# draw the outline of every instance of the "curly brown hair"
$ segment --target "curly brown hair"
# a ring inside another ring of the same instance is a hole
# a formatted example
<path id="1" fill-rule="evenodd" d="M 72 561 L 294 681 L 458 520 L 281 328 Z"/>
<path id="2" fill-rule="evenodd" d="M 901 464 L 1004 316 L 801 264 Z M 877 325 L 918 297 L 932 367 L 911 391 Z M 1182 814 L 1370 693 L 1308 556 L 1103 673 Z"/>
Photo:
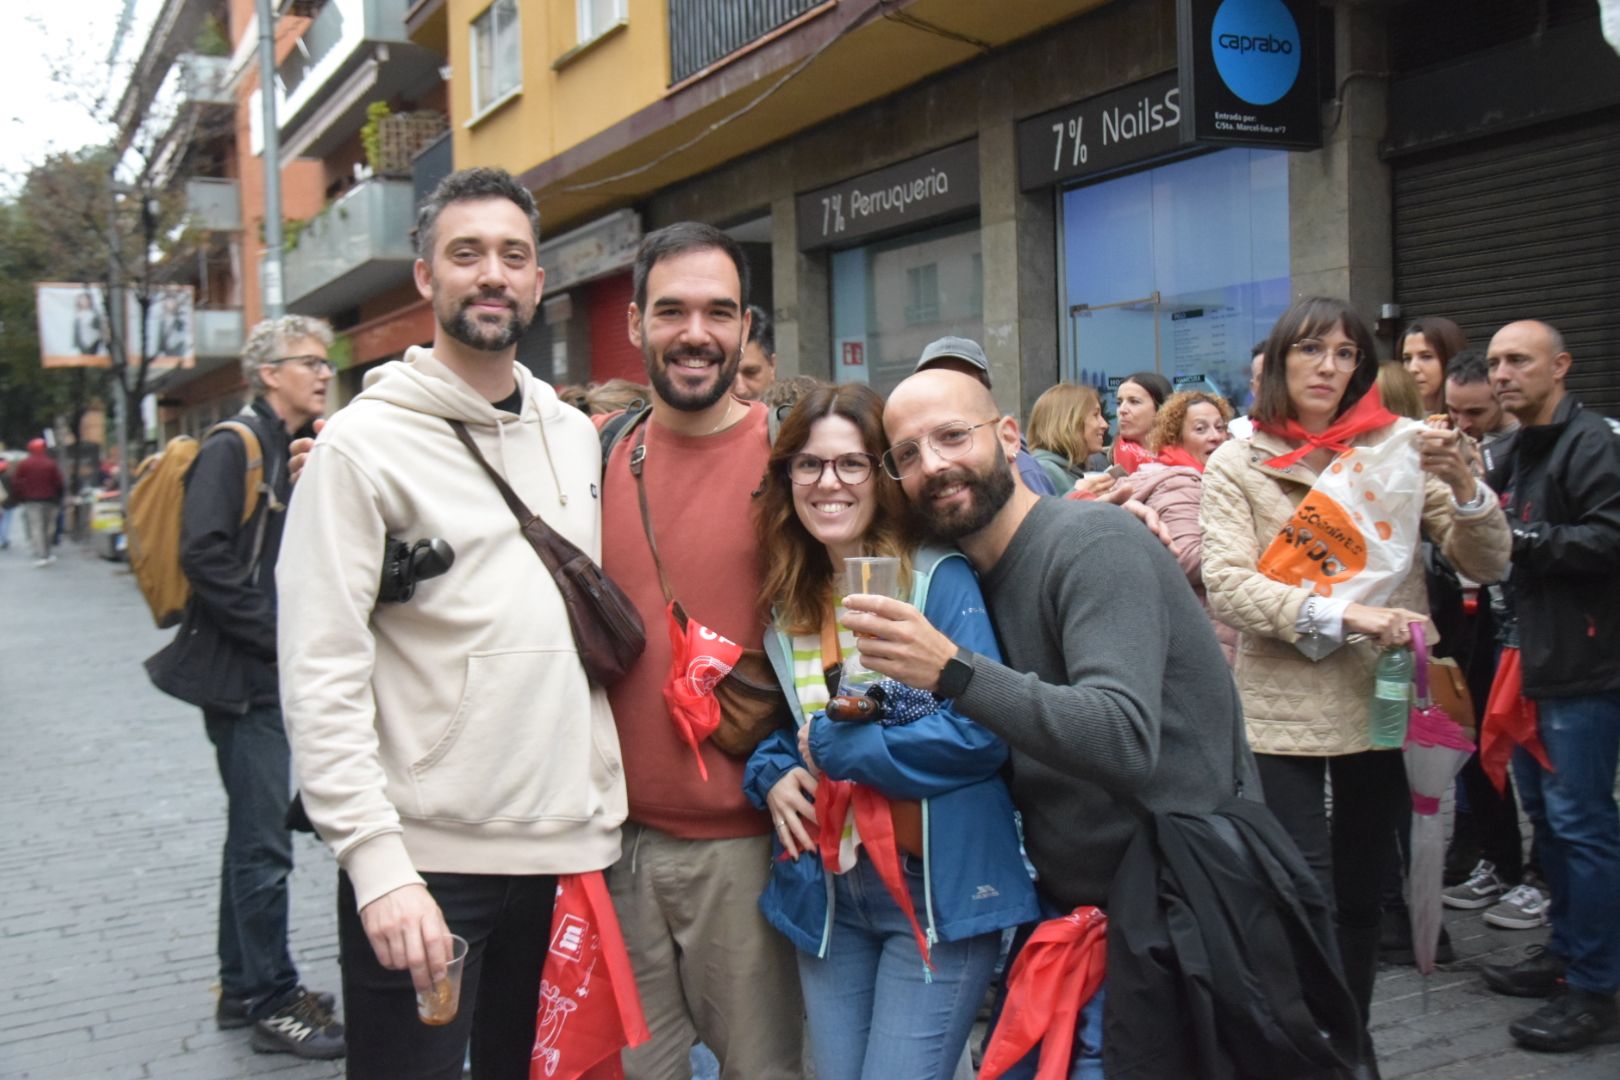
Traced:
<path id="1" fill-rule="evenodd" d="M 831 560 L 824 545 L 810 534 L 796 514 L 787 463 L 807 445 L 815 422 L 834 415 L 852 422 L 860 431 L 866 451 L 879 460 L 888 447 L 882 424 L 883 398 L 866 384 L 819 385 L 807 391 L 783 420 L 771 454 L 755 508 L 755 523 L 763 564 L 761 603 L 767 620 L 773 603 L 787 631 L 796 634 L 815 633 L 835 603 L 836 587 Z M 869 554 L 902 558 L 902 583 L 909 581 L 914 537 L 910 534 L 908 509 L 901 486 L 874 463 L 870 481 L 874 486 L 875 512 L 865 540 Z"/>
<path id="2" fill-rule="evenodd" d="M 1221 396 L 1207 391 L 1180 391 L 1172 395 L 1156 414 L 1154 425 L 1149 434 L 1148 447 L 1151 452 L 1157 454 L 1167 447 L 1181 445 L 1182 433 L 1186 415 L 1191 406 L 1202 403 L 1213 405 L 1219 412 L 1223 422 L 1230 423 L 1234 415 L 1234 410 L 1228 401 Z"/>

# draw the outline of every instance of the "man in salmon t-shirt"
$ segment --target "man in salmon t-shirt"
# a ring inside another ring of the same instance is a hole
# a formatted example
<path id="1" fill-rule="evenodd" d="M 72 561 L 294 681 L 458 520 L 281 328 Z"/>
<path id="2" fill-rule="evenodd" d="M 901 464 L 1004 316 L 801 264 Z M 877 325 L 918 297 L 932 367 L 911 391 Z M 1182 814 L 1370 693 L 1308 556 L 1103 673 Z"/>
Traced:
<path id="1" fill-rule="evenodd" d="M 643 523 L 631 455 L 643 446 L 642 478 L 657 551 L 671 589 L 691 618 L 747 648 L 762 648 L 761 576 L 752 524 L 752 494 L 759 486 L 770 451 L 765 407 L 731 396 L 748 330 L 746 259 L 736 241 L 708 225 L 681 222 L 646 236 L 636 258 L 628 337 L 642 351 L 652 391 L 652 415 L 621 435 L 606 465 L 603 497 L 603 566 L 637 606 L 647 631 L 647 649 L 627 676 L 609 691 L 621 743 L 629 801 L 621 858 L 608 876 L 653 1039 L 622 1056 L 629 1080 L 667 1080 L 690 1077 L 689 1050 L 697 1038 L 714 1050 L 725 1075 L 770 1080 L 800 1076 L 803 1012 L 792 946 L 766 924 L 756 905 L 770 872 L 770 819 L 747 804 L 741 786 L 744 763 L 704 741 L 697 744 L 708 779 L 672 721 L 661 693 L 672 662 L 664 594 Z"/>

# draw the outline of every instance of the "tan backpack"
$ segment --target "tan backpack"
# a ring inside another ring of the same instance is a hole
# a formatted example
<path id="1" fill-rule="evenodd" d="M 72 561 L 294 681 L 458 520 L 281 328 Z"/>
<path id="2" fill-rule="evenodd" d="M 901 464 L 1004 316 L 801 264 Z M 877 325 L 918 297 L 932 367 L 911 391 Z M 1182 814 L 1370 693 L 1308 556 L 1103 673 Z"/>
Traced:
<path id="1" fill-rule="evenodd" d="M 139 588 L 159 629 L 179 624 L 192 591 L 180 565 L 180 543 L 185 481 L 205 440 L 224 429 L 234 432 L 244 442 L 247 460 L 241 526 L 245 526 L 256 511 L 264 485 L 263 453 L 259 437 L 247 423 L 228 419 L 213 426 L 199 440 L 187 435 L 176 436 L 161 450 L 142 461 L 136 470 L 134 485 L 129 494 L 126 527 L 129 560 Z M 260 544 L 255 542 L 252 562 L 257 563 Z"/>

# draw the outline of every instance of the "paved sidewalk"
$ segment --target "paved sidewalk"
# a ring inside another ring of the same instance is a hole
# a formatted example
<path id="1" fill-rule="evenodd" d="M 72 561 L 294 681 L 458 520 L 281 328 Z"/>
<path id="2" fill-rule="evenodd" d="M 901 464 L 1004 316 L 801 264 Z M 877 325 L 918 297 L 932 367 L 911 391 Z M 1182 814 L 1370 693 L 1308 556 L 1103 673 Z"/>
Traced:
<path id="1" fill-rule="evenodd" d="M 55 566 L 35 570 L 16 544 L 0 554 L 0 849 L 0 958 L 7 975 L 0 996 L 0 1077 L 75 1080 L 96 1077 L 213 1080 L 266 1076 L 304 1080 L 342 1077 L 342 1063 L 309 1063 L 250 1051 L 247 1031 L 218 1032 L 213 1025 L 217 888 L 225 802 L 199 712 L 152 689 L 139 664 L 174 633 L 157 631 L 125 568 L 93 558 L 86 548 L 65 545 Z M 292 947 L 303 978 L 312 987 L 336 991 L 335 867 L 326 850 L 308 838 L 299 836 L 292 890 Z"/>
<path id="2" fill-rule="evenodd" d="M 341 1063 L 308 1063 L 249 1051 L 246 1032 L 218 1032 L 213 1027 L 214 927 L 224 802 L 198 712 L 153 690 L 138 665 L 173 633 L 155 630 L 127 572 L 69 545 L 49 569 L 35 570 L 16 546 L 0 553 L 0 851 L 0 956 L 7 978 L 0 996 L 0 1080 L 74 1080 L 97 1077 L 203 1080 L 274 1076 L 290 1080 L 324 1080 L 342 1075 Z M 1620 1043 L 1560 1057 L 1515 1050 L 1505 1026 L 1537 1004 L 1489 994 L 1472 968 L 1482 957 L 1505 961 L 1546 933 L 1491 930 L 1473 913 L 1453 912 L 1447 918 L 1460 960 L 1430 978 L 1426 1013 L 1420 979 L 1411 968 L 1386 968 L 1380 975 L 1374 1009 L 1374 1034 L 1385 1079 L 1502 1080 L 1544 1076 L 1570 1080 L 1613 1080 L 1620 1075 Z M 292 946 L 307 984 L 337 990 L 333 862 L 321 846 L 300 836 L 293 885 Z"/>

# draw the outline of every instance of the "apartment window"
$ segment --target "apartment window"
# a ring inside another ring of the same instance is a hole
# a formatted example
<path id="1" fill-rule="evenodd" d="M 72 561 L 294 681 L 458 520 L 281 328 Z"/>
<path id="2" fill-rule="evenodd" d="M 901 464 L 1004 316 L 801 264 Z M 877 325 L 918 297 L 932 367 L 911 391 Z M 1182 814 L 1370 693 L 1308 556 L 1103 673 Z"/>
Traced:
<path id="1" fill-rule="evenodd" d="M 495 0 L 486 11 L 473 22 L 473 102 L 475 116 L 521 86 L 521 59 L 517 0 Z"/>
<path id="2" fill-rule="evenodd" d="M 906 324 L 913 325 L 935 322 L 939 316 L 938 266 L 935 262 L 907 268 L 907 302 L 904 313 Z"/>
<path id="3" fill-rule="evenodd" d="M 578 39 L 580 43 L 588 42 L 604 33 L 619 22 L 626 19 L 626 0 L 577 0 L 578 18 Z"/>

